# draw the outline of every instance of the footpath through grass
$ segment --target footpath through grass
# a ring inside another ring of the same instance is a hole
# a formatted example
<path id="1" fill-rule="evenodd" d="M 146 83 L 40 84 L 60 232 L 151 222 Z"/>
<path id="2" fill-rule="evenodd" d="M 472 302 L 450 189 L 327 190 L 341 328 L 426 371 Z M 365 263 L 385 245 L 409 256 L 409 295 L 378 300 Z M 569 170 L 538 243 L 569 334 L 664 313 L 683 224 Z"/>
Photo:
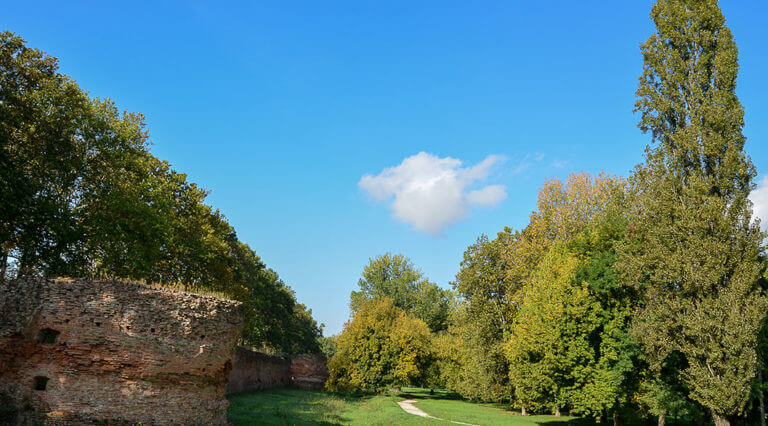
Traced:
<path id="1" fill-rule="evenodd" d="M 355 397 L 341 396 L 319 391 L 308 391 L 284 388 L 230 396 L 229 416 L 235 425 L 292 425 L 313 424 L 422 425 L 451 424 L 440 420 L 428 419 L 405 413 L 396 402 L 411 398 L 419 401 L 414 405 L 429 414 L 443 419 L 483 425 L 512 425 L 519 426 L 546 425 L 590 425 L 595 424 L 588 420 L 565 417 L 543 416 L 524 416 L 505 410 L 504 406 L 497 404 L 477 404 L 461 400 L 448 393 L 436 391 L 435 395 L 430 395 L 428 390 L 413 388 L 405 388 L 398 394 Z"/>

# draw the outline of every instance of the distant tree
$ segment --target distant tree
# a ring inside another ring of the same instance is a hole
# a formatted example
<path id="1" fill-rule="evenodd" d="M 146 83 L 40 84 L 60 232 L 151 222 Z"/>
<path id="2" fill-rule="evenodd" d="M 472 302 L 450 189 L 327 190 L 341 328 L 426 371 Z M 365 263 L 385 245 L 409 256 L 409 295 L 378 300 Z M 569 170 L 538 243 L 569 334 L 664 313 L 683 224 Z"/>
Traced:
<path id="1" fill-rule="evenodd" d="M 251 326 L 246 328 L 244 335 L 244 342 L 266 352 L 273 352 L 289 354 L 308 353 L 321 353 L 320 347 L 317 340 L 322 334 L 322 329 L 311 316 L 311 310 L 307 309 L 305 305 L 297 303 L 293 290 L 285 284 L 272 269 L 263 269 L 258 272 L 258 277 L 245 283 L 251 287 L 243 286 L 249 304 L 253 310 Z"/>
<path id="2" fill-rule="evenodd" d="M 361 302 L 352 320 L 347 323 L 343 331 L 336 338 L 336 353 L 328 363 L 330 376 L 326 384 L 327 389 L 334 391 L 379 392 L 393 386 L 426 384 L 428 368 L 432 361 L 431 334 L 426 324 L 418 318 L 411 318 L 388 297 L 379 297 Z"/>
<path id="3" fill-rule="evenodd" d="M 318 325 L 312 315 L 312 310 L 308 308 L 303 304 L 295 303 L 293 307 L 293 314 L 290 316 L 291 320 L 287 328 L 289 331 L 287 340 L 289 343 L 287 352 L 291 354 L 310 353 L 322 353 L 318 340 L 322 335 L 322 325 Z M 293 298 L 295 302 L 295 294 Z"/>
<path id="4" fill-rule="evenodd" d="M 502 401 L 509 398 L 511 391 L 509 380 L 509 364 L 504 353 L 504 334 L 495 335 L 490 316 L 469 315 L 467 302 L 461 302 L 452 315 L 451 324 L 446 332 L 437 334 L 432 342 L 436 355 L 436 362 L 440 377 L 440 383 L 448 389 L 458 393 L 465 398 L 475 401 Z"/>
<path id="5" fill-rule="evenodd" d="M 322 336 L 318 338 L 318 343 L 320 347 L 321 353 L 325 356 L 327 360 L 330 360 L 335 354 L 337 350 L 336 347 L 336 336 Z"/>
<path id="6" fill-rule="evenodd" d="M 352 292 L 350 306 L 353 313 L 357 311 L 361 305 L 368 300 L 383 297 L 390 297 L 395 305 L 405 310 L 409 314 L 421 319 L 426 322 L 432 331 L 444 330 L 447 326 L 448 314 L 453 302 L 453 294 L 448 290 L 442 289 L 427 279 L 413 264 L 411 260 L 400 254 L 395 255 L 387 253 L 370 260 L 364 269 L 362 276 L 358 282 L 360 290 Z"/>
<path id="7" fill-rule="evenodd" d="M 516 236 L 514 243 L 508 245 L 506 257 L 508 280 L 514 283 L 524 283 L 548 250 L 551 244 L 557 241 L 568 241 L 584 230 L 591 221 L 604 214 L 605 205 L 609 202 L 616 192 L 625 186 L 625 181 L 621 178 L 602 173 L 594 176 L 586 172 L 570 174 L 565 182 L 555 179 L 545 181 L 538 193 L 537 210 L 531 213 L 529 225 Z"/>
<path id="8" fill-rule="evenodd" d="M 465 251 L 454 285 L 456 292 L 470 304 L 470 310 L 479 314 L 488 315 L 494 329 L 491 333 L 501 335 L 508 331 L 513 319 L 516 310 L 514 299 L 521 286 L 520 282 L 510 280 L 507 273 L 508 265 L 505 258 L 505 254 L 512 243 L 519 237 L 519 233 L 513 233 L 511 229 L 506 228 L 492 240 L 483 235 Z"/>
<path id="9" fill-rule="evenodd" d="M 499 401 L 512 396 L 514 384 L 510 382 L 510 369 L 516 368 L 505 356 L 505 346 L 509 340 L 521 308 L 525 289 L 531 286 L 531 276 L 553 244 L 567 242 L 584 232 L 590 223 L 605 216 L 606 204 L 623 191 L 624 183 L 622 179 L 602 174 L 597 176 L 581 173 L 572 175 L 564 182 L 557 179 L 546 181 L 539 193 L 538 210 L 531 214 L 531 222 L 523 231 L 515 232 L 507 228 L 493 239 L 483 236 L 467 249 L 454 285 L 460 299 L 459 308 L 448 330 L 449 338 L 445 338 L 436 346 L 440 348 L 439 365 L 447 387 L 471 399 Z"/>
<path id="10" fill-rule="evenodd" d="M 509 382 L 509 364 L 504 354 L 504 347 L 516 310 L 516 304 L 512 302 L 521 284 L 509 280 L 505 255 L 508 247 L 518 235 L 507 228 L 493 239 L 483 235 L 465 251 L 453 288 L 461 298 L 459 308 L 454 313 L 446 338 L 441 339 L 437 346 L 440 350 L 440 370 L 447 387 L 467 398 L 486 401 L 500 401 L 510 396 L 511 390 Z"/>
<path id="11" fill-rule="evenodd" d="M 589 224 L 585 230 L 568 243 L 568 248 L 580 261 L 574 275 L 573 285 L 586 284 L 591 299 L 597 302 L 598 322 L 597 332 L 590 334 L 588 341 L 595 354 L 595 360 L 584 384 L 571 398 L 574 412 L 591 415 L 598 418 L 612 415 L 616 425 L 622 424 L 622 413 L 634 407 L 640 383 L 638 372 L 645 369 L 641 346 L 631 338 L 629 331 L 633 312 L 640 298 L 635 290 L 621 281 L 614 265 L 618 256 L 616 248 L 623 240 L 627 222 L 624 192 L 617 191 L 605 208 L 605 214 Z"/>
<path id="12" fill-rule="evenodd" d="M 653 7 L 651 15 L 657 30 L 643 45 L 644 69 L 639 84 L 636 108 L 641 114 L 640 129 L 651 133 L 656 145 L 647 149 L 645 162 L 638 167 L 632 179 L 636 218 L 630 226 L 627 246 L 618 265 L 627 281 L 636 285 L 643 295 L 643 304 L 633 334 L 643 342 L 652 368 L 656 371 L 674 353 L 682 354 L 687 365 L 680 373 L 690 391 L 690 397 L 710 410 L 717 426 L 728 425 L 731 419 L 744 411 L 757 369 L 757 336 L 766 312 L 766 301 L 757 285 L 761 267 L 759 256 L 762 236 L 756 225 L 751 223 L 751 206 L 747 197 L 754 184 L 755 169 L 744 151 L 743 109 L 735 93 L 738 68 L 736 45 L 716 0 L 659 0 Z"/>
<path id="13" fill-rule="evenodd" d="M 561 408 L 573 403 L 577 394 L 587 383 L 596 366 L 595 352 L 590 345 L 590 337 L 599 331 L 601 310 L 597 301 L 590 298 L 588 284 L 573 282 L 580 260 L 566 250 L 564 243 L 556 243 L 542 260 L 524 289 L 524 293 L 507 348 L 510 365 L 511 380 L 515 387 L 515 398 L 525 406 L 539 412 L 551 410 L 559 415 Z"/>

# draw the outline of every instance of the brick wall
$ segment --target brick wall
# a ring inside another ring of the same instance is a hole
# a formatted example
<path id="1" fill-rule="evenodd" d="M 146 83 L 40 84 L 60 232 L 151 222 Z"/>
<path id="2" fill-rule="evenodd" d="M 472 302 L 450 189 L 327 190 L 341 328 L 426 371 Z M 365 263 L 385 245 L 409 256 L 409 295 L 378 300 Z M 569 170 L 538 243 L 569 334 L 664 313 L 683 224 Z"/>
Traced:
<path id="1" fill-rule="evenodd" d="M 269 355 L 238 347 L 236 353 L 233 368 L 230 373 L 227 388 L 227 393 L 239 393 L 288 386 L 291 379 L 290 370 L 291 362 L 290 358 L 283 356 Z"/>
<path id="2" fill-rule="evenodd" d="M 318 354 L 302 354 L 291 357 L 278 355 L 270 355 L 238 347 L 236 354 L 233 368 L 230 373 L 227 388 L 227 393 L 239 393 L 290 386 L 305 389 L 322 389 L 328 376 L 325 357 Z"/>
<path id="3" fill-rule="evenodd" d="M 291 360 L 290 375 L 291 373 L 292 386 L 302 389 L 312 389 L 317 390 L 322 389 L 329 375 L 325 357 L 319 354 L 301 354 L 293 357 Z"/>
<path id="4" fill-rule="evenodd" d="M 120 282 L 58 279 L 54 280 L 19 280 L 0 284 L 0 390 L 18 403 L 22 401 L 48 420 L 79 422 L 121 422 L 153 424 L 225 424 L 228 404 L 225 398 L 226 383 L 232 365 L 235 346 L 243 324 L 239 303 L 217 298 Z"/>

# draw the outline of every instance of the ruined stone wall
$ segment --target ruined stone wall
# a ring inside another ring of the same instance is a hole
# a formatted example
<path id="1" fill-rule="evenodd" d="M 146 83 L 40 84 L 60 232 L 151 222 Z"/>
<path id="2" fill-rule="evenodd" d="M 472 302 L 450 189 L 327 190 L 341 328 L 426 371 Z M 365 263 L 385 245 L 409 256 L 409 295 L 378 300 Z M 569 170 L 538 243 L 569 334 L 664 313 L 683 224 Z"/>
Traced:
<path id="1" fill-rule="evenodd" d="M 46 421 L 164 424 L 225 424 L 227 404 L 225 390 L 237 340 L 243 324 L 241 309 L 238 302 L 121 282 L 59 279 L 55 280 L 20 280 L 0 284 L 0 390 L 44 415 Z"/>
<path id="2" fill-rule="evenodd" d="M 270 355 L 238 347 L 236 354 L 233 368 L 230 373 L 227 388 L 227 393 L 239 393 L 290 386 L 306 389 L 322 389 L 328 376 L 325 357 L 317 354 L 302 354 L 291 357 L 276 355 Z"/>
<path id="3" fill-rule="evenodd" d="M 322 389 L 329 375 L 325 357 L 320 354 L 301 354 L 291 358 L 291 363 L 290 372 L 293 386 L 302 389 L 310 389 L 317 390 Z"/>
<path id="4" fill-rule="evenodd" d="M 238 347 L 236 353 L 233 368 L 230 373 L 227 388 L 227 393 L 239 393 L 288 386 L 291 380 L 290 368 L 292 363 L 289 357 L 265 354 Z"/>

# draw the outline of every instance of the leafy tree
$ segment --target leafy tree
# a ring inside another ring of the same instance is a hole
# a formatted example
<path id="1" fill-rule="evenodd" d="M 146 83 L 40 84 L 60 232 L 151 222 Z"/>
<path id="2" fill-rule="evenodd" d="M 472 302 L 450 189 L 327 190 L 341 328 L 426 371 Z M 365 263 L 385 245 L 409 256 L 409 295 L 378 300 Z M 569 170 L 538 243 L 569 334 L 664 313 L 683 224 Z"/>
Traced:
<path id="1" fill-rule="evenodd" d="M 758 338 L 758 346 L 757 350 L 758 356 L 758 366 L 754 383 L 752 389 L 752 401 L 756 411 L 751 417 L 757 417 L 754 422 L 765 426 L 766 413 L 764 396 L 768 386 L 765 382 L 765 379 L 768 375 L 768 318 L 764 318 Z M 764 253 L 762 257 L 763 267 L 763 271 L 761 279 L 759 281 L 759 285 L 764 293 L 768 288 L 768 264 Z"/>
<path id="2" fill-rule="evenodd" d="M 465 251 L 460 270 L 453 287 L 461 298 L 459 309 L 455 311 L 446 337 L 437 344 L 441 374 L 447 387 L 470 399 L 488 401 L 500 401 L 510 396 L 511 390 L 509 383 L 509 365 L 504 353 L 504 345 L 514 317 L 516 306 L 512 301 L 520 287 L 518 283 L 509 281 L 505 255 L 508 247 L 518 235 L 507 228 L 492 240 L 483 235 Z"/>
<path id="3" fill-rule="evenodd" d="M 85 122 L 89 112 L 89 101 L 73 81 L 57 73 L 57 60 L 38 50 L 26 47 L 24 40 L 9 32 L 0 32 L 0 206 L 0 260 L 4 260 L 1 280 L 5 278 L 9 265 L 17 276 L 34 275 L 45 269 L 47 265 L 65 257 L 77 235 L 74 205 L 77 197 L 78 176 L 83 167 L 85 153 L 81 143 L 83 133 L 79 124 Z"/>
<path id="4" fill-rule="evenodd" d="M 620 179 L 604 175 L 593 176 L 582 173 L 571 175 L 565 183 L 557 179 L 546 182 L 539 194 L 539 209 L 531 214 L 531 222 L 522 232 L 514 232 L 507 228 L 493 239 L 483 236 L 466 250 L 455 285 L 456 293 L 461 297 L 460 308 L 448 332 L 452 340 L 439 345 L 441 370 L 447 386 L 468 398 L 486 400 L 500 400 L 512 394 L 512 385 L 509 381 L 510 363 L 505 354 L 505 348 L 520 310 L 525 287 L 530 283 L 531 275 L 555 241 L 568 241 L 583 231 L 590 222 L 604 215 L 606 203 L 620 193 L 625 183 Z"/>
<path id="5" fill-rule="evenodd" d="M 360 290 L 352 292 L 350 306 L 353 313 L 357 311 L 361 305 L 368 300 L 380 297 L 388 297 L 392 299 L 394 304 L 403 309 L 409 314 L 421 319 L 427 323 L 432 331 L 444 330 L 447 326 L 448 314 L 453 302 L 453 297 L 450 291 L 442 289 L 427 279 L 413 264 L 411 260 L 400 254 L 395 255 L 387 253 L 370 260 L 364 269 L 362 276 L 358 282 Z"/>
<path id="6" fill-rule="evenodd" d="M 483 235 L 465 251 L 454 285 L 456 292 L 469 304 L 471 312 L 481 315 L 488 315 L 493 328 L 488 333 L 502 335 L 508 331 L 515 313 L 514 297 L 521 287 L 519 282 L 509 280 L 507 272 L 508 266 L 505 256 L 507 250 L 519 236 L 519 232 L 514 234 L 510 228 L 506 228 L 492 240 Z"/>
<path id="7" fill-rule="evenodd" d="M 320 347 L 322 353 L 328 361 L 334 356 L 337 350 L 336 347 L 336 336 L 330 336 L 326 337 L 322 336 L 318 338 L 318 343 Z"/>
<path id="8" fill-rule="evenodd" d="M 561 407 L 571 404 L 593 373 L 596 361 L 595 352 L 590 345 L 590 336 L 599 331 L 601 310 L 598 302 L 590 297 L 588 285 L 584 283 L 577 283 L 573 280 L 580 261 L 561 243 L 556 243 L 542 260 L 526 286 L 510 339 L 506 347 L 511 367 L 510 376 L 515 389 L 515 396 L 520 403 L 537 411 L 553 409 L 558 415 Z"/>
<path id="9" fill-rule="evenodd" d="M 493 324 L 488 324 L 489 316 L 469 316 L 468 305 L 465 301 L 459 305 L 452 315 L 451 324 L 446 332 L 435 336 L 433 344 L 436 354 L 436 363 L 442 385 L 468 399 L 476 401 L 502 401 L 508 398 L 511 392 L 509 381 L 509 364 L 504 353 L 504 338 L 502 334 L 496 334 L 493 330 Z"/>
<path id="10" fill-rule="evenodd" d="M 243 342 L 265 352 L 293 354 L 304 353 L 321 353 L 317 340 L 322 334 L 322 329 L 311 316 L 311 310 L 296 302 L 294 292 L 279 277 L 273 270 L 264 267 L 260 260 L 258 261 L 263 267 L 255 271 L 255 277 L 243 281 L 239 281 L 242 293 L 235 297 L 251 309 L 251 314 L 246 316 L 247 325 L 243 337 Z M 254 258 L 258 259 L 247 246 L 243 245 Z"/>
<path id="11" fill-rule="evenodd" d="M 171 179 L 168 165 L 151 156 L 147 151 L 147 136 L 141 115 L 120 115 L 112 102 L 95 101 L 91 103 L 94 110 L 91 129 L 85 136 L 85 141 L 96 140 L 102 141 L 100 149 L 91 149 L 81 175 L 76 218 L 81 237 L 74 246 L 75 251 L 64 264 L 47 268 L 46 275 L 62 275 L 116 277 L 135 279 L 148 279 L 163 257 L 164 248 L 172 245 L 172 217 L 175 199 L 171 198 L 177 182 Z"/>
<path id="12" fill-rule="evenodd" d="M 621 414 L 633 405 L 640 383 L 637 371 L 644 369 L 641 348 L 631 337 L 629 331 L 633 311 L 638 303 L 638 296 L 634 289 L 622 283 L 614 266 L 618 256 L 616 248 L 622 241 L 627 223 L 623 193 L 617 191 L 607 206 L 603 217 L 590 223 L 588 227 L 568 244 L 569 250 L 581 260 L 575 272 L 573 284 L 587 283 L 591 298 L 599 303 L 599 325 L 596 332 L 589 336 L 589 343 L 596 355 L 595 363 L 584 385 L 572 398 L 574 411 L 600 417 L 608 416 L 612 412 L 615 424 L 621 424 Z"/>
<path id="13" fill-rule="evenodd" d="M 530 225 L 508 240 L 505 253 L 507 278 L 515 292 L 508 298 L 514 318 L 507 344 L 511 378 L 518 404 L 538 411 L 570 405 L 576 411 L 600 416 L 617 407 L 616 385 L 623 381 L 613 368 L 619 363 L 617 352 L 626 348 L 621 344 L 600 336 L 604 326 L 617 340 L 621 335 L 621 327 L 625 325 L 628 308 L 618 309 L 609 303 L 613 290 L 607 291 L 608 281 L 617 286 L 611 276 L 613 259 L 609 251 L 616 232 L 605 222 L 610 210 L 621 211 L 620 202 L 625 184 L 622 179 L 601 174 L 597 176 L 582 173 L 571 175 L 565 183 L 558 180 L 547 181 L 539 193 L 538 210 L 532 213 Z M 577 245 L 573 239 L 582 239 Z M 619 223 L 612 228 L 622 228 Z"/>
<path id="14" fill-rule="evenodd" d="M 732 417 L 742 413 L 748 400 L 757 365 L 757 337 L 766 309 L 766 301 L 757 286 L 761 266 L 759 258 L 761 234 L 756 224 L 751 224 L 751 206 L 747 198 L 753 186 L 754 168 L 744 150 L 743 109 L 735 93 L 738 68 L 736 46 L 716 0 L 659 0 L 653 7 L 651 15 L 657 30 L 643 45 L 644 70 L 640 80 L 636 108 L 642 115 L 639 128 L 652 134 L 655 146 L 646 150 L 646 161 L 636 169 L 631 184 L 636 202 L 632 212 L 636 217 L 629 229 L 628 242 L 618 265 L 627 281 L 636 285 L 643 295 L 643 303 L 633 334 L 643 342 L 652 368 L 657 371 L 671 354 L 680 352 L 688 366 L 680 372 L 690 391 L 690 397 L 710 410 L 717 425 L 727 425 Z"/>
<path id="15" fill-rule="evenodd" d="M 552 179 L 545 182 L 538 193 L 537 210 L 531 213 L 529 225 L 515 238 L 514 244 L 509 244 L 506 257 L 508 280 L 515 283 L 524 283 L 554 241 L 568 241 L 585 229 L 588 223 L 603 213 L 604 207 L 615 193 L 626 185 L 623 179 L 601 173 L 595 176 L 583 172 L 576 174 L 571 174 L 565 182 L 558 179 Z"/>
<path id="16" fill-rule="evenodd" d="M 628 332 L 633 304 L 637 299 L 633 291 L 620 283 L 613 265 L 617 256 L 614 247 L 622 238 L 625 221 L 614 198 L 605 213 L 569 242 L 556 241 L 534 271 L 526 285 L 507 349 L 511 367 L 510 373 L 519 403 L 539 411 L 570 406 L 572 412 L 602 418 L 613 414 L 615 424 L 621 423 L 620 413 L 632 404 L 638 385 L 636 374 L 640 361 L 640 347 L 632 341 Z"/>
<path id="17" fill-rule="evenodd" d="M 325 386 L 331 391 L 346 391 L 379 392 L 393 386 L 424 384 L 432 356 L 430 345 L 431 336 L 428 326 L 420 319 L 410 317 L 388 297 L 379 297 L 361 302 L 352 320 L 346 324 L 344 329 L 336 338 L 336 353 L 329 362 L 329 378 Z"/>
<path id="18" fill-rule="evenodd" d="M 149 152 L 148 133 L 141 114 L 120 113 L 112 101 L 89 98 L 70 78 L 59 73 L 56 59 L 26 45 L 24 39 L 5 31 L 0 35 L 0 206 L 0 280 L 29 276 L 63 276 L 123 278 L 222 293 L 242 302 L 247 316 L 241 343 L 268 350 L 289 353 L 320 351 L 317 341 L 322 332 L 306 307 L 298 303 L 292 290 L 242 242 L 224 216 L 204 202 L 208 193 Z"/>
<path id="19" fill-rule="evenodd" d="M 688 415 L 689 418 L 703 419 L 703 415 L 698 404 L 688 398 L 690 391 L 680 376 L 680 372 L 687 367 L 687 362 L 680 352 L 676 352 L 667 357 L 657 372 L 645 369 L 639 372 L 639 386 L 637 392 L 637 399 L 641 407 L 653 415 L 658 416 L 658 426 L 665 426 L 667 416 Z"/>

